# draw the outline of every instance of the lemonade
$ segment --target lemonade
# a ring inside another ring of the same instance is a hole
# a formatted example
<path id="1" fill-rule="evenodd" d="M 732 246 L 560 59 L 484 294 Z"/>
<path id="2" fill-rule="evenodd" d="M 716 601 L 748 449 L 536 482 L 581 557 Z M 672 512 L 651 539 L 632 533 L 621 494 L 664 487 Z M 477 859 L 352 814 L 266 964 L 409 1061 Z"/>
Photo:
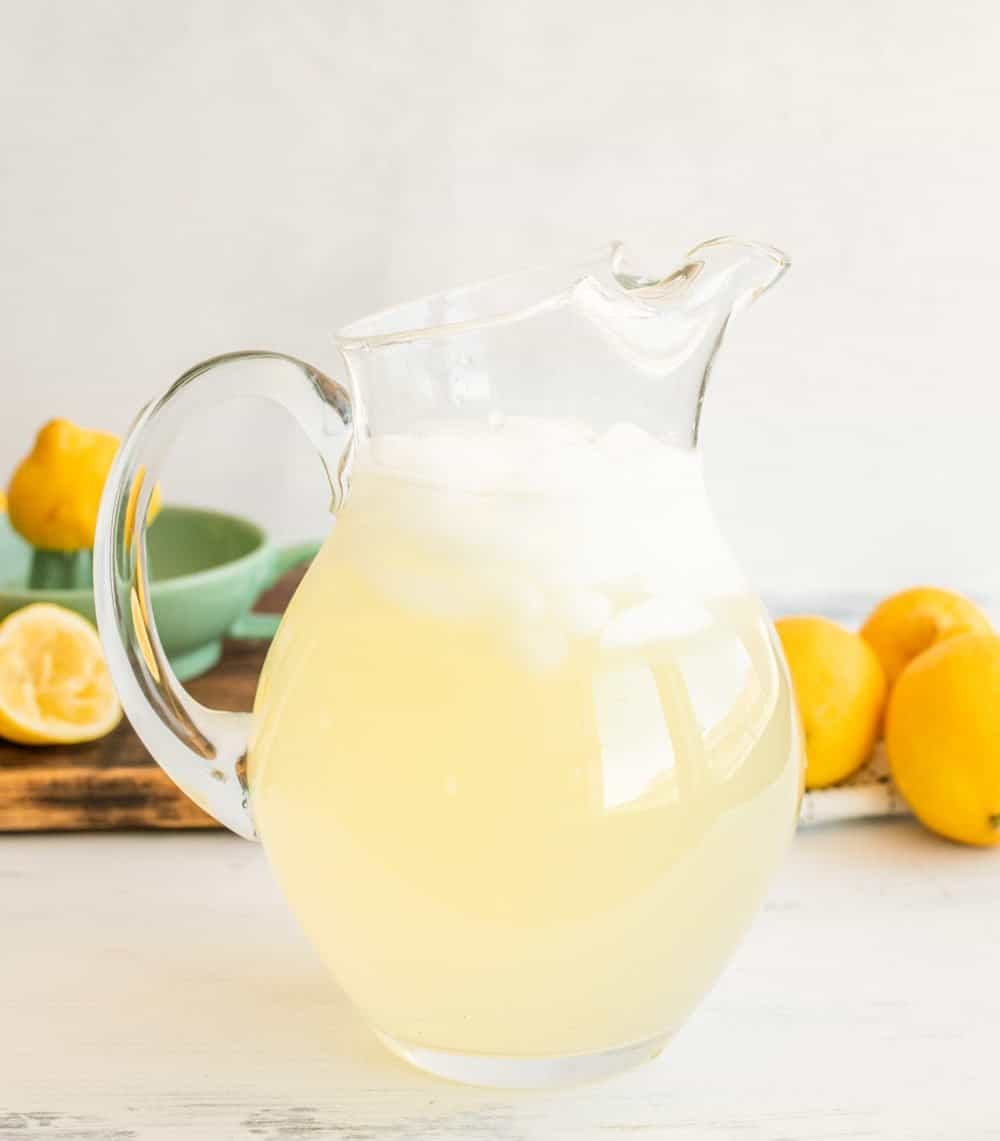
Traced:
<path id="1" fill-rule="evenodd" d="M 519 1057 L 598 1051 L 656 1038 L 679 1023 L 713 979 L 753 911 L 789 835 L 800 778 L 799 739 L 789 688 L 766 618 L 719 539 L 705 499 L 698 456 L 621 424 L 599 435 L 574 424 L 508 420 L 480 433 L 433 425 L 418 435 L 378 438 L 357 459 L 352 489 L 329 538 L 290 605 L 260 680 L 248 763 L 253 815 L 277 877 L 304 928 L 346 990 L 381 1033 L 408 1045 Z"/>

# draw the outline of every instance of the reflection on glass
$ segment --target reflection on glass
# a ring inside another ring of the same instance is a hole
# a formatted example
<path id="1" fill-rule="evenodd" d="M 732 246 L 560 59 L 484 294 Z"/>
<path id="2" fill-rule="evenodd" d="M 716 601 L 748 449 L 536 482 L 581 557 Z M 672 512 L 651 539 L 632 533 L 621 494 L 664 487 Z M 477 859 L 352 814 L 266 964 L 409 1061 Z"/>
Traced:
<path id="1" fill-rule="evenodd" d="M 674 777 L 675 755 L 653 670 L 646 664 L 625 664 L 601 670 L 594 678 L 594 701 L 600 747 L 604 809 L 609 810 L 622 807 L 645 796 L 657 783 L 657 801 L 676 800 L 677 789 Z"/>

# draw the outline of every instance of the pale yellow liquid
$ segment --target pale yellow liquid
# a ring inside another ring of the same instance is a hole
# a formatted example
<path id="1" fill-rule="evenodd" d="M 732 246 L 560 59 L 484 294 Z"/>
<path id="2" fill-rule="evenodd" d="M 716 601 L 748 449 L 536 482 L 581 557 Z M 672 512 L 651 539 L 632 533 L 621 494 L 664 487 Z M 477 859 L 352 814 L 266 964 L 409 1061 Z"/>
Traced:
<path id="1" fill-rule="evenodd" d="M 378 1029 L 402 1042 L 457 1051 L 507 1055 L 556 1055 L 608 1049 L 673 1030 L 712 981 L 754 911 L 793 826 L 800 782 L 800 743 L 788 686 L 766 620 L 718 544 L 696 476 L 671 476 L 655 496 L 631 484 L 590 502 L 544 490 L 461 491 L 361 464 L 348 504 L 295 597 L 269 655 L 258 693 L 249 769 L 253 811 L 275 873 L 298 918 L 348 994 Z"/>

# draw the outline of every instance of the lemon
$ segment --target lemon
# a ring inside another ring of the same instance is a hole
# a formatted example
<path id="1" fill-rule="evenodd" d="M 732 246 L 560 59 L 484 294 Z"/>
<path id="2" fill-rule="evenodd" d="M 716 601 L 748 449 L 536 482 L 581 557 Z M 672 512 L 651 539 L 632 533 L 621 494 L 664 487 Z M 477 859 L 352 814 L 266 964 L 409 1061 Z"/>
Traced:
<path id="1" fill-rule="evenodd" d="M 0 736 L 22 744 L 65 744 L 94 740 L 110 732 L 119 722 L 122 714 L 103 655 L 96 630 L 83 616 L 51 603 L 34 603 L 13 613 L 0 622 Z"/>
<path id="2" fill-rule="evenodd" d="M 804 616 L 780 619 L 776 626 L 788 663 L 804 730 L 807 761 L 805 782 L 807 788 L 821 788 L 842 780 L 862 765 L 869 756 L 876 741 L 886 694 L 885 678 L 877 657 L 869 645 L 857 635 L 824 618 Z"/>
<path id="3" fill-rule="evenodd" d="M 953 636 L 920 655 L 901 673 L 891 695 L 886 716 L 886 746 L 893 778 L 914 813 L 928 828 L 954 841 L 977 845 L 1000 844 L 1000 637 L 990 634 L 967 634 Z"/>
<path id="4" fill-rule="evenodd" d="M 17 467 L 8 488 L 8 511 L 11 525 L 34 547 L 45 550 L 72 551 L 92 549 L 101 495 L 119 443 L 113 434 L 81 428 L 65 419 L 55 419 L 44 425 L 37 435 L 32 450 Z M 159 489 L 154 489 L 149 516 L 150 521 L 159 506 Z"/>
<path id="5" fill-rule="evenodd" d="M 963 633 L 992 633 L 991 625 L 985 616 L 972 602 L 951 591 L 929 587 L 919 587 L 897 593 L 881 602 L 870 615 L 861 630 L 861 634 L 878 655 L 890 688 L 911 660 L 944 639 Z"/>

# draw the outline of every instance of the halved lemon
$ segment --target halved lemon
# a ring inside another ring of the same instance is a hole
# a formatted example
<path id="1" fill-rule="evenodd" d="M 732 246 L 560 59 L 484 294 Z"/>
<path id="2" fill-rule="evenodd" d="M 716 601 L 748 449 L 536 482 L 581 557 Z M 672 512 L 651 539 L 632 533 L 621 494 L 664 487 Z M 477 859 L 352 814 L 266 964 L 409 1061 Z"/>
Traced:
<path id="1" fill-rule="evenodd" d="M 0 623 L 0 736 L 21 744 L 68 744 L 94 740 L 107 734 L 119 723 L 122 713 L 94 626 L 79 614 L 50 603 L 34 603 L 12 613 Z"/>

